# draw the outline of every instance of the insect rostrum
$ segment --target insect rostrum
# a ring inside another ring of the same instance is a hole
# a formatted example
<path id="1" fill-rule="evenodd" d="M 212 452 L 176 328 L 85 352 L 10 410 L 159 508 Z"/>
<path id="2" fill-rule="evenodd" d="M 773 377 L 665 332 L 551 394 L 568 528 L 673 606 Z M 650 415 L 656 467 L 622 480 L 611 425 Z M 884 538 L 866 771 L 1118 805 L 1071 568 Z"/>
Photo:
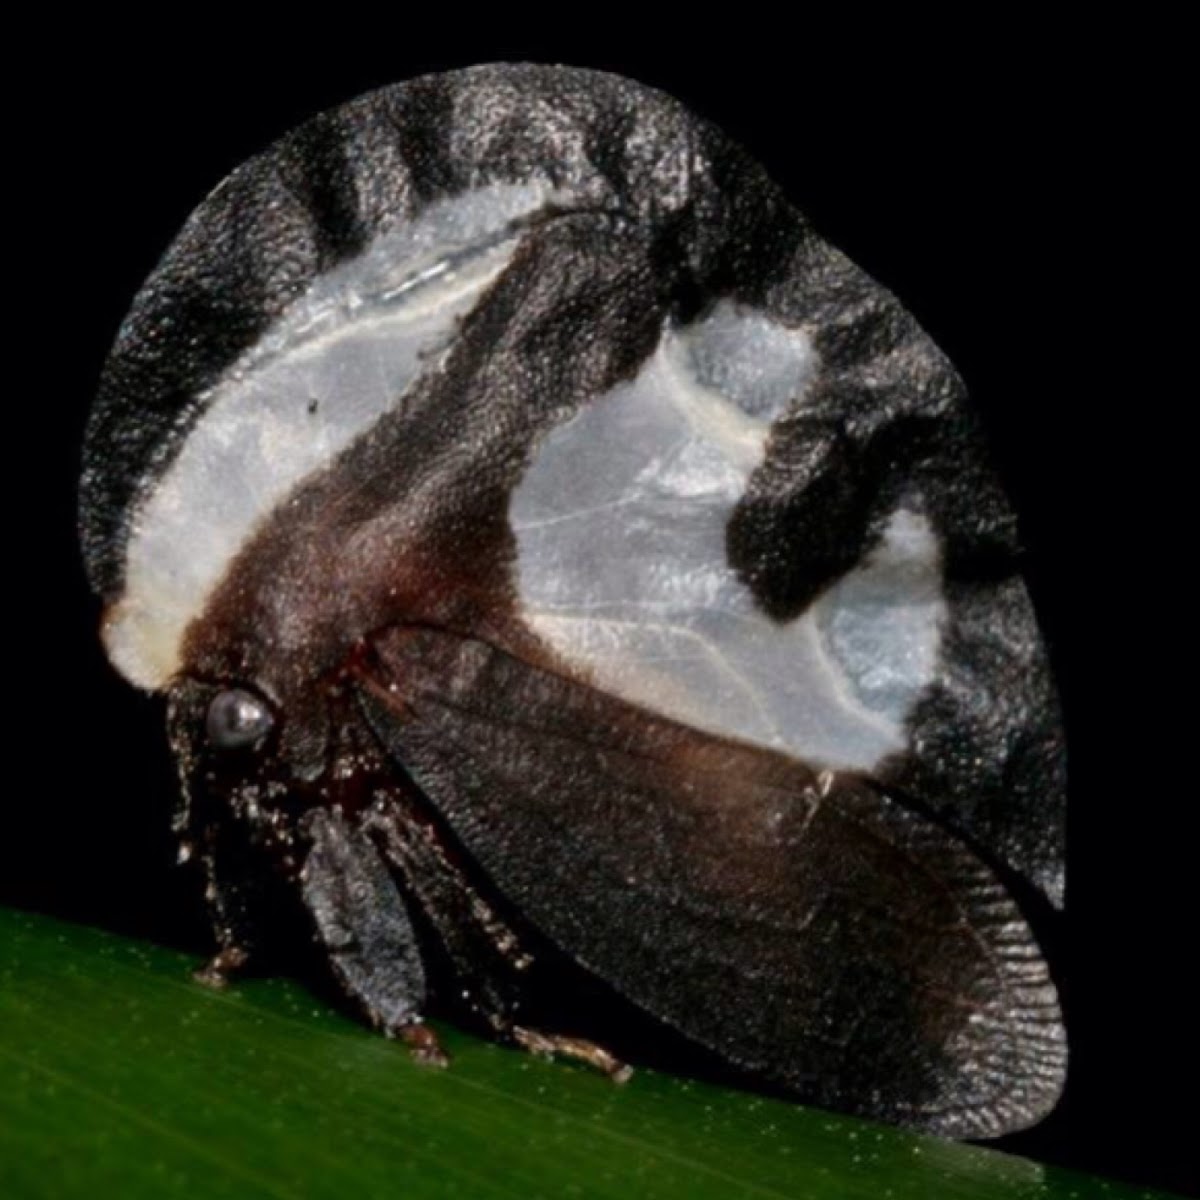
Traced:
<path id="1" fill-rule="evenodd" d="M 501 1038 L 604 1056 L 560 1039 L 572 1027 L 524 1030 L 520 1014 L 531 958 L 550 950 L 725 1063 L 819 1103 L 957 1135 L 998 1135 L 1044 1116 L 1061 1091 L 1066 1049 L 1054 987 L 1025 910 L 1062 904 L 1063 749 L 1055 697 L 1020 570 L 1013 514 L 988 466 L 960 379 L 898 302 L 830 247 L 738 147 L 665 96 L 617 77 L 563 68 L 494 66 L 419 79 L 366 96 L 310 122 L 234 172 L 195 212 L 136 299 L 111 353 L 89 429 L 83 485 L 82 533 L 111 661 L 135 685 L 165 693 L 184 791 L 177 832 L 204 867 L 218 948 L 214 976 L 254 960 L 288 911 L 317 938 L 336 977 L 369 1018 L 435 1060 L 440 1052 L 422 1021 L 433 966 L 459 980 L 479 1018 Z"/>

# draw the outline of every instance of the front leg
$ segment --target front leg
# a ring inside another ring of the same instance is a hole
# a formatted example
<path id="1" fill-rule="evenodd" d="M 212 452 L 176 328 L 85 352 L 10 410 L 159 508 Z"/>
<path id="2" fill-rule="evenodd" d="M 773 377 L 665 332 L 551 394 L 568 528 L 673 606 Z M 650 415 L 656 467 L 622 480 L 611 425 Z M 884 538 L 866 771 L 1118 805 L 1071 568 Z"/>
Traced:
<path id="1" fill-rule="evenodd" d="M 262 949 L 270 931 L 266 928 L 271 902 L 266 894 L 270 876 L 262 863 L 256 861 L 245 842 L 241 828 L 229 830 L 222 826 L 210 831 L 208 842 L 199 857 L 205 876 L 205 896 L 209 919 L 217 949 L 212 958 L 193 975 L 197 981 L 217 989 L 226 988 L 231 978 L 244 973 L 262 956 Z M 192 842 L 186 839 L 181 842 L 181 862 L 190 857 Z"/>
<path id="2" fill-rule="evenodd" d="M 435 1036 L 422 1022 L 427 990 L 425 971 L 412 922 L 403 899 L 374 846 L 361 830 L 350 825 L 338 811 L 316 810 L 307 820 L 311 847 L 301 873 L 302 894 L 337 978 L 379 1029 L 408 1043 L 417 1059 L 442 1066 L 448 1061 Z"/>

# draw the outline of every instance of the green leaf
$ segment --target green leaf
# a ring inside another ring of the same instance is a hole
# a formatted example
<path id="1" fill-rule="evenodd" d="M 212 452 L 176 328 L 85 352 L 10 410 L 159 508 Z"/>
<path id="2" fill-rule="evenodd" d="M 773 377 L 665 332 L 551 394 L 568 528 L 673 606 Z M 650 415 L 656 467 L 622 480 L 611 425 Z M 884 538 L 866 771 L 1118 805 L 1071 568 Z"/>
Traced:
<path id="1" fill-rule="evenodd" d="M 138 1197 L 415 1198 L 656 1197 L 797 1197 L 840 1200 L 1117 1198 L 1151 1194 L 1064 1173 L 984 1149 L 919 1137 L 827 1113 L 642 1071 L 623 1087 L 580 1067 L 543 1062 L 448 1029 L 441 1030 L 454 1062 L 445 1072 L 413 1064 L 400 1046 L 330 1010 L 291 981 L 263 979 L 217 993 L 191 981 L 192 959 L 173 951 L 37 916 L 0 910 L 0 1194 L 6 1198 Z"/>

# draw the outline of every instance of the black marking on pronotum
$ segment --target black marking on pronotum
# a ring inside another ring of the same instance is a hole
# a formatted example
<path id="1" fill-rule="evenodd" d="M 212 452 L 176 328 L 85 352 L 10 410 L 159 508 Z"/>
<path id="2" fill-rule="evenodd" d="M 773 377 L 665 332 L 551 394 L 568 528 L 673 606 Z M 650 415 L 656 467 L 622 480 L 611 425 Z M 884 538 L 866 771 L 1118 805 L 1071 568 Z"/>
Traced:
<path id="1" fill-rule="evenodd" d="M 896 300 L 823 242 L 741 151 L 667 97 L 617 77 L 560 68 L 493 66 L 385 88 L 320 119 L 241 168 L 200 207 L 137 299 L 112 353 L 90 427 L 83 488 L 83 538 L 113 663 L 139 686 L 165 692 L 186 798 L 176 828 L 207 872 L 220 975 L 279 940 L 278 913 L 304 914 L 335 975 L 372 1021 L 438 1059 L 422 1017 L 440 978 L 497 1037 L 617 1067 L 581 1030 L 567 992 L 533 997 L 554 960 L 746 1077 L 821 1103 L 957 1135 L 996 1135 L 1039 1119 L 1060 1094 L 1066 1055 L 1055 990 L 1026 909 L 1058 906 L 1062 887 L 1062 743 L 1054 694 L 1019 566 L 1012 514 L 987 465 L 958 377 Z"/>

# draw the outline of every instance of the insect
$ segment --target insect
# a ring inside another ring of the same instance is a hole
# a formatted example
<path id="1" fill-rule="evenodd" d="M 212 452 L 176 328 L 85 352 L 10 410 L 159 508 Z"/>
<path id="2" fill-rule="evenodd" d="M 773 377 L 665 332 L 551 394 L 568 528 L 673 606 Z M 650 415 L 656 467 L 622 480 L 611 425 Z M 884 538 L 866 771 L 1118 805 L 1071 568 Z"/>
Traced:
<path id="1" fill-rule="evenodd" d="M 1032 924 L 1062 904 L 1063 748 L 1056 698 L 1020 569 L 1013 514 L 989 466 L 959 377 L 899 303 L 824 241 L 740 148 L 666 96 L 624 79 L 576 69 L 497 65 L 431 76 L 381 90 L 314 119 L 233 173 L 194 213 L 136 299 L 109 358 L 86 438 L 81 531 L 110 661 L 135 686 L 165 694 L 184 796 L 175 821 L 183 853 L 202 863 L 218 950 L 207 972 L 214 981 L 255 963 L 290 926 L 314 937 L 338 982 L 370 1020 L 432 1062 L 443 1055 L 424 1017 L 438 979 L 498 1038 L 620 1069 L 606 1042 L 579 1036 L 568 1002 L 532 1000 L 549 959 L 751 1080 L 829 1106 L 957 1136 L 994 1136 L 1035 1122 L 1053 1106 L 1064 1082 L 1065 1042 L 1055 989 Z"/>

